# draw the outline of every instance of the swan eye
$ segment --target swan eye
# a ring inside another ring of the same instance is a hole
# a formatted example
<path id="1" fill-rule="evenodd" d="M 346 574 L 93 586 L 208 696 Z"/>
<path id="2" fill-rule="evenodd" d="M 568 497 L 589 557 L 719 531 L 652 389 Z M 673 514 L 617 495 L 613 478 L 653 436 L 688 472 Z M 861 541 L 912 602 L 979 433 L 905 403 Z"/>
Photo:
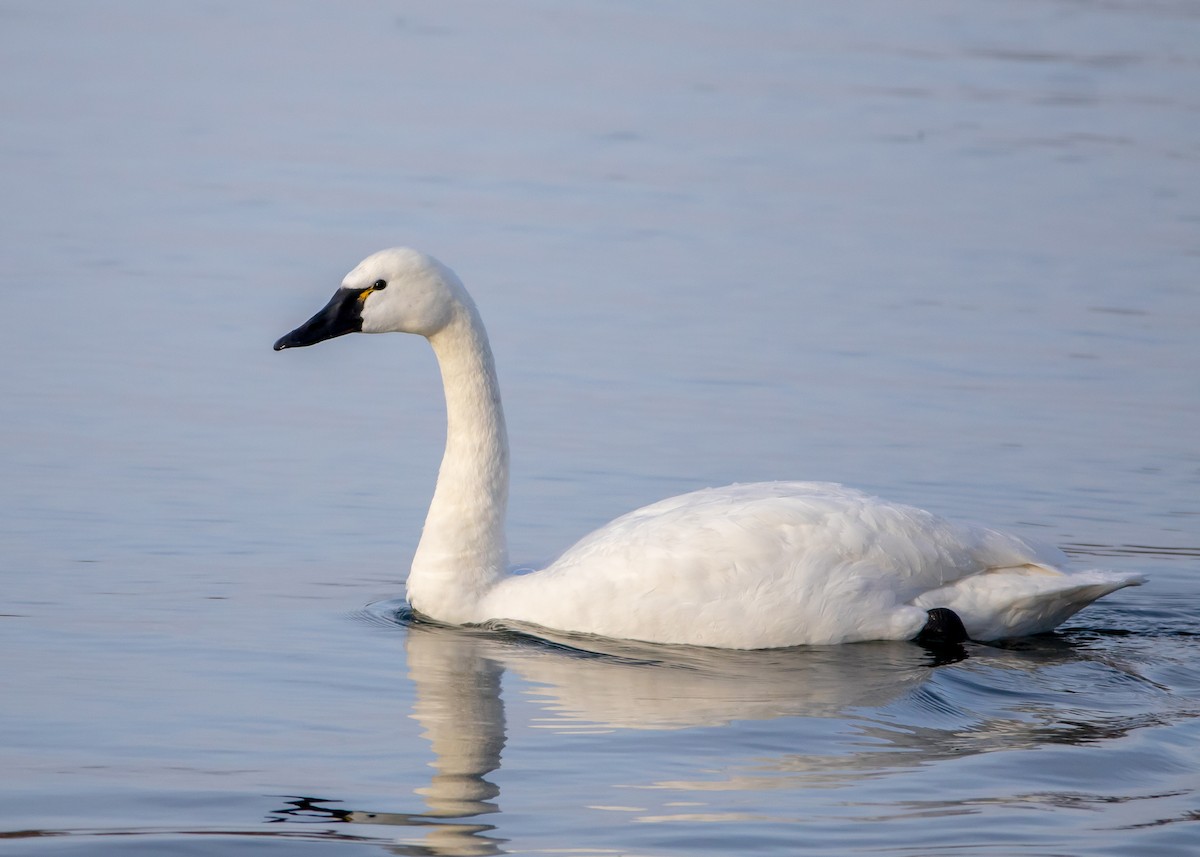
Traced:
<path id="1" fill-rule="evenodd" d="M 359 294 L 358 300 L 364 302 L 372 292 L 382 290 L 387 287 L 387 282 L 383 279 L 377 279 L 369 288 L 362 290 Z"/>

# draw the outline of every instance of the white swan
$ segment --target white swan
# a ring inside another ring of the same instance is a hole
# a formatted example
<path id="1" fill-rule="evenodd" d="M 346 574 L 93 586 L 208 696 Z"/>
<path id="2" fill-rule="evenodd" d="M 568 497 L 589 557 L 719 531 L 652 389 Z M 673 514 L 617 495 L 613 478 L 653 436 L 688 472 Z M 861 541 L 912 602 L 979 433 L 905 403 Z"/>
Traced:
<path id="1" fill-rule="evenodd" d="M 504 527 L 508 485 L 508 443 L 492 352 L 478 311 L 456 274 L 434 259 L 406 247 L 374 253 L 350 272 L 330 302 L 310 320 L 275 343 L 275 350 L 309 345 L 351 332 L 404 332 L 425 335 L 436 353 L 444 384 L 448 422 L 446 447 L 433 498 L 406 585 L 411 608 L 430 619 L 456 625 L 497 621 L 649 642 L 750 649 L 944 635 L 989 640 L 1049 631 L 1095 599 L 1143 580 L 1140 576 L 1103 571 L 1061 572 L 1062 554 L 995 530 L 949 522 L 923 510 L 887 502 L 832 483 L 783 482 L 736 485 L 673 497 L 626 514 L 582 539 L 545 570 L 517 575 L 509 573 Z"/>

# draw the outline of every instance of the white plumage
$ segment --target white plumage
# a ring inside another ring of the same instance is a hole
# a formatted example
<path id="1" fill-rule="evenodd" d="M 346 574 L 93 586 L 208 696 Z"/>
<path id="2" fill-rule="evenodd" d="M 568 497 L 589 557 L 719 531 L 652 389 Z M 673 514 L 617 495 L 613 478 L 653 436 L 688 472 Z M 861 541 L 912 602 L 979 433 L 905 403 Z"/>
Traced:
<path id="1" fill-rule="evenodd" d="M 451 625 L 502 622 L 640 641 L 746 649 L 912 638 L 924 628 L 930 608 L 945 607 L 958 614 L 973 639 L 989 640 L 1048 631 L 1097 598 L 1143 580 L 1140 576 L 1101 571 L 1062 572 L 1063 554 L 995 530 L 951 522 L 919 509 L 888 502 L 835 484 L 800 482 L 742 484 L 679 495 L 628 513 L 582 539 L 545 570 L 510 575 L 504 531 L 508 481 L 508 446 L 493 358 L 477 309 L 456 275 L 437 261 L 410 249 L 396 248 L 371 255 L 350 272 L 330 303 L 311 320 L 276 343 L 276 349 L 307 345 L 353 331 L 418 333 L 428 338 L 437 356 L 445 388 L 448 423 L 446 451 L 420 543 L 408 579 L 408 595 L 414 611 Z"/>

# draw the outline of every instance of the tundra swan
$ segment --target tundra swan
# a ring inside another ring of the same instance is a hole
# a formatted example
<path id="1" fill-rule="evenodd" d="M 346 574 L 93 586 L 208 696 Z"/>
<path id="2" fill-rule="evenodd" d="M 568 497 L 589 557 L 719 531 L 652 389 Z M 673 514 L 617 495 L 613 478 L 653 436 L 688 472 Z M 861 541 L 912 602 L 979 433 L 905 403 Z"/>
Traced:
<path id="1" fill-rule="evenodd" d="M 370 255 L 349 273 L 329 303 L 311 319 L 274 343 L 275 350 L 310 345 L 352 332 L 405 332 L 426 336 L 435 353 L 443 380 L 448 423 L 446 445 L 435 490 L 406 585 L 413 611 L 445 624 L 511 623 L 646 642 L 743 649 L 913 638 L 990 640 L 1047 632 L 1099 597 L 1144 580 L 1139 576 L 1098 570 L 1061 572 L 1062 554 L 996 530 L 948 521 L 928 512 L 829 483 L 771 482 L 697 490 L 635 510 L 590 533 L 542 571 L 510 574 L 504 529 L 509 475 L 508 442 L 493 356 L 478 310 L 456 274 L 432 257 L 408 248 L 392 248 Z"/>

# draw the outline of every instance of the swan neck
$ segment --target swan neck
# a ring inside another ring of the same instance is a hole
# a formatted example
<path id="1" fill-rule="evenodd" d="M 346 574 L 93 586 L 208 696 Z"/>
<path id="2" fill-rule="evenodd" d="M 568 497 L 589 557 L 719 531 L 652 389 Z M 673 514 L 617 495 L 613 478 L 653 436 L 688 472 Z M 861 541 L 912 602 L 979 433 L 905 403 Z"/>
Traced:
<path id="1" fill-rule="evenodd" d="M 429 337 L 441 371 L 446 402 L 447 424 L 446 445 L 437 483 L 409 577 L 408 596 L 413 608 L 433 619 L 458 624 L 483 621 L 477 610 L 480 599 L 506 570 L 508 562 L 504 529 L 509 475 L 507 436 L 494 360 L 482 322 L 473 304 L 465 296 L 450 323 Z"/>

